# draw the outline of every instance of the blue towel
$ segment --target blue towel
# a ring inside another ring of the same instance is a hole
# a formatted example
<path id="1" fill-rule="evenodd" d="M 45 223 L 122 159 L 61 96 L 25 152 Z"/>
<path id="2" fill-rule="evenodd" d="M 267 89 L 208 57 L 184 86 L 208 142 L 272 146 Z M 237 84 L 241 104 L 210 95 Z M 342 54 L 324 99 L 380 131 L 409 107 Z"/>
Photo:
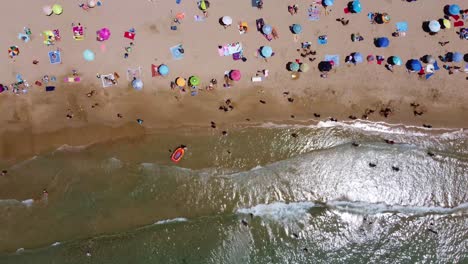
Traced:
<path id="1" fill-rule="evenodd" d="M 52 51 L 48 53 L 50 63 L 53 64 L 57 64 L 61 63 L 61 53 L 58 51 Z"/>
<path id="2" fill-rule="evenodd" d="M 434 62 L 433 66 L 434 64 L 434 70 L 440 70 L 439 66 L 438 66 L 437 62 L 438 61 Z"/>
<path id="3" fill-rule="evenodd" d="M 434 75 L 434 73 L 428 73 L 430 74 L 426 74 L 425 78 L 426 80 L 430 78 L 430 77 Z"/>
<path id="4" fill-rule="evenodd" d="M 408 26 L 407 22 L 397 22 L 396 25 L 396 29 L 400 32 L 407 32 L 408 28 Z"/>
<path id="5" fill-rule="evenodd" d="M 184 56 L 185 55 L 178 50 L 183 47 L 182 46 L 182 45 L 179 44 L 179 45 L 174 46 L 170 48 L 170 51 L 173 57 L 173 59 L 178 60 L 183 58 Z"/>
<path id="6" fill-rule="evenodd" d="M 339 55 L 325 55 L 324 60 L 327 61 L 333 61 L 334 63 L 334 67 L 335 67 L 339 66 L 339 62 L 340 58 Z"/>

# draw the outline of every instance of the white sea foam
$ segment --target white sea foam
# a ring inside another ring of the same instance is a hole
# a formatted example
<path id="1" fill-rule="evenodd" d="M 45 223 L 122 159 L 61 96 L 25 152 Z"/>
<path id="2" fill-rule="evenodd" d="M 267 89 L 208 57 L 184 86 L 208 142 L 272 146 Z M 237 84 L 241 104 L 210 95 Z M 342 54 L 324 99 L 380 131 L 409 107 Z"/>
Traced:
<path id="1" fill-rule="evenodd" d="M 58 246 L 62 243 L 60 242 L 55 242 L 50 245 L 52 247 Z"/>
<path id="2" fill-rule="evenodd" d="M 282 222 L 293 220 L 298 220 L 305 219 L 303 218 L 309 215 L 308 210 L 316 205 L 311 202 L 297 202 L 289 203 L 279 202 L 275 202 L 270 204 L 259 204 L 253 207 L 249 208 L 242 208 L 237 210 L 237 213 L 244 214 L 252 214 L 266 219 L 270 219 L 275 221 Z"/>
<path id="3" fill-rule="evenodd" d="M 171 223 L 180 222 L 186 222 L 189 220 L 186 218 L 178 217 L 178 218 L 162 220 L 156 222 L 153 224 L 158 225 Z"/>
<path id="4" fill-rule="evenodd" d="M 406 215 L 415 215 L 438 214 L 452 214 L 463 215 L 468 214 L 468 203 L 464 203 L 452 208 L 440 207 L 411 206 L 399 205 L 389 205 L 382 203 L 353 202 L 345 201 L 330 201 L 325 204 L 330 208 L 335 209 L 339 211 L 349 212 L 350 213 L 368 215 L 388 213 L 398 213 Z"/>
<path id="5" fill-rule="evenodd" d="M 90 145 L 69 146 L 71 145 L 65 144 L 57 148 L 55 152 L 78 152 L 83 150 L 85 149 Z"/>
<path id="6" fill-rule="evenodd" d="M 16 251 L 16 253 L 21 253 L 25 251 L 25 249 L 23 248 L 18 248 Z"/>
<path id="7" fill-rule="evenodd" d="M 34 201 L 33 199 L 27 199 L 20 202 L 27 207 L 29 207 L 33 205 Z"/>

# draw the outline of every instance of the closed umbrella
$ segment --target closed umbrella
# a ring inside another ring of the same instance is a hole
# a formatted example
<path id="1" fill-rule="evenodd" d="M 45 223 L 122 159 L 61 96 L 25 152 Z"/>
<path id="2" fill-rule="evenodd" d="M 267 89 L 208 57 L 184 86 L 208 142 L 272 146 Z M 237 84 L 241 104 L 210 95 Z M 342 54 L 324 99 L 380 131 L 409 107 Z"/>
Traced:
<path id="1" fill-rule="evenodd" d="M 226 25 L 231 25 L 232 23 L 232 18 L 228 16 L 223 16 L 222 19 L 223 24 Z"/>
<path id="2" fill-rule="evenodd" d="M 440 31 L 441 27 L 440 23 L 436 20 L 431 20 L 433 21 L 430 21 L 428 26 L 430 31 L 436 33 Z"/>
<path id="3" fill-rule="evenodd" d="M 458 52 L 454 52 L 452 57 L 452 61 L 455 62 L 459 62 L 463 60 L 463 54 Z"/>
<path id="4" fill-rule="evenodd" d="M 93 61 L 95 59 L 95 55 L 94 52 L 90 51 L 92 50 L 86 49 L 83 53 L 83 58 L 87 61 Z"/>
<path id="5" fill-rule="evenodd" d="M 163 64 L 161 64 L 158 68 L 159 75 L 160 74 L 164 76 L 168 75 L 169 71 L 169 67 L 167 65 Z"/>
<path id="6" fill-rule="evenodd" d="M 310 67 L 309 65 L 305 63 L 301 63 L 300 66 L 299 70 L 302 72 L 308 72 L 310 68 Z"/>
<path id="7" fill-rule="evenodd" d="M 58 4 L 54 4 L 52 7 L 53 13 L 57 15 L 60 15 L 63 11 L 63 10 L 62 6 Z"/>
<path id="8" fill-rule="evenodd" d="M 442 23 L 444 27 L 444 28 L 449 29 L 451 28 L 451 24 L 450 20 L 446 19 L 444 19 L 443 18 Z"/>
<path id="9" fill-rule="evenodd" d="M 294 72 L 298 71 L 300 67 L 298 63 L 296 62 L 290 62 L 289 65 L 289 69 L 290 71 L 294 71 Z"/>
<path id="10" fill-rule="evenodd" d="M 292 26 L 292 30 L 294 34 L 300 34 L 302 31 L 302 26 L 299 24 L 293 24 Z"/>
<path id="11" fill-rule="evenodd" d="M 179 77 L 178 77 L 175 82 L 176 82 L 176 85 L 180 87 L 185 87 L 186 83 L 186 82 L 185 78 Z"/>
<path id="12" fill-rule="evenodd" d="M 351 5 L 351 11 L 355 13 L 359 13 L 363 10 L 362 9 L 360 1 L 356 0 L 352 2 Z"/>
<path id="13" fill-rule="evenodd" d="M 332 6 L 334 4 L 334 0 L 325 0 L 322 2 L 324 6 Z"/>
<path id="14" fill-rule="evenodd" d="M 402 65 L 402 61 L 400 57 L 396 56 L 392 56 L 391 61 L 392 64 L 395 65 L 399 66 Z"/>
<path id="15" fill-rule="evenodd" d="M 450 15 L 459 15 L 460 13 L 460 6 L 456 4 L 453 4 L 449 6 L 448 11 Z"/>
<path id="16" fill-rule="evenodd" d="M 200 83 L 200 78 L 197 76 L 191 76 L 189 79 L 189 81 L 190 85 L 194 86 L 198 86 Z"/>
<path id="17" fill-rule="evenodd" d="M 415 59 L 411 59 L 407 61 L 406 65 L 409 70 L 414 71 L 420 71 L 422 69 L 422 65 L 420 61 Z"/>
<path id="18" fill-rule="evenodd" d="M 353 61 L 356 63 L 362 63 L 363 61 L 363 57 L 361 53 L 357 52 L 353 54 Z"/>
<path id="19" fill-rule="evenodd" d="M 269 25 L 265 24 L 262 28 L 262 32 L 267 35 L 271 34 L 272 32 L 272 27 Z"/>
<path id="20" fill-rule="evenodd" d="M 271 57 L 273 52 L 271 47 L 269 46 L 263 46 L 261 49 L 261 55 L 265 58 Z"/>
<path id="21" fill-rule="evenodd" d="M 319 70 L 323 72 L 327 72 L 331 70 L 332 69 L 332 65 L 330 61 L 321 61 L 318 65 Z"/>
<path id="22" fill-rule="evenodd" d="M 43 9 L 42 8 L 44 14 L 48 16 L 52 15 L 53 11 L 51 6 L 44 6 Z"/>
<path id="23" fill-rule="evenodd" d="M 388 47 L 390 42 L 388 38 L 384 37 L 380 37 L 382 38 L 376 38 L 374 42 L 375 46 L 380 48 L 384 48 Z"/>
<path id="24" fill-rule="evenodd" d="M 229 77 L 234 81 L 239 81 L 241 78 L 241 72 L 238 70 L 231 70 L 229 74 Z"/>
<path id="25" fill-rule="evenodd" d="M 142 90 L 143 86 L 143 83 L 141 79 L 134 79 L 132 82 L 132 87 L 136 90 Z"/>

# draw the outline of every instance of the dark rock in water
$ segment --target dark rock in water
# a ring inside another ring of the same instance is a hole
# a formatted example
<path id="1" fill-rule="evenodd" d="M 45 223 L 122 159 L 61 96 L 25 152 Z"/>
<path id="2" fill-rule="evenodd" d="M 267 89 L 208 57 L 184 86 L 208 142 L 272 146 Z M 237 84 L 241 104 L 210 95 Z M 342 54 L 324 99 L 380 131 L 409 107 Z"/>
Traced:
<path id="1" fill-rule="evenodd" d="M 427 124 L 423 124 L 423 127 L 428 128 L 432 128 L 432 125 Z"/>
<path id="2" fill-rule="evenodd" d="M 317 113 L 312 114 L 315 116 L 313 117 L 321 117 L 321 115 Z"/>
<path id="3" fill-rule="evenodd" d="M 395 171 L 399 171 L 400 170 L 399 167 L 393 166 L 392 165 L 392 170 Z"/>
<path id="4" fill-rule="evenodd" d="M 222 135 L 227 135 L 227 131 L 222 131 Z"/>
<path id="5" fill-rule="evenodd" d="M 290 98 L 287 99 L 289 103 L 290 101 L 291 103 L 294 102 L 294 99 L 290 97 Z"/>
<path id="6" fill-rule="evenodd" d="M 431 157 L 435 156 L 435 154 L 429 151 L 428 150 L 427 155 Z"/>
<path id="7" fill-rule="evenodd" d="M 295 238 L 299 238 L 299 235 L 296 233 L 292 233 L 292 234 Z"/>
<path id="8" fill-rule="evenodd" d="M 304 253 L 305 252 L 308 252 L 308 248 L 303 248 Z"/>
<path id="9" fill-rule="evenodd" d="M 429 231 L 435 234 L 438 234 L 438 232 L 433 230 L 429 228 L 430 229 L 426 229 Z"/>
<path id="10" fill-rule="evenodd" d="M 360 144 L 355 142 L 352 142 L 352 146 L 356 147 L 360 146 Z"/>
<path id="11" fill-rule="evenodd" d="M 299 136 L 298 135 L 297 133 L 292 133 L 291 136 L 295 138 Z"/>
<path id="12" fill-rule="evenodd" d="M 254 216 L 253 213 L 249 213 L 249 214 L 251 218 L 252 220 Z"/>
<path id="13" fill-rule="evenodd" d="M 392 140 L 386 140 L 384 141 L 388 144 L 393 144 L 396 143 Z"/>
<path id="14" fill-rule="evenodd" d="M 260 103 L 265 104 L 266 104 L 266 101 L 262 100 L 259 100 Z"/>
<path id="15" fill-rule="evenodd" d="M 374 163 L 371 163 L 370 161 L 369 166 L 370 167 L 375 167 L 378 166 Z"/>
<path id="16" fill-rule="evenodd" d="M 244 219 L 242 219 L 241 222 L 244 226 L 248 226 L 248 222 Z"/>
<path id="17" fill-rule="evenodd" d="M 292 115 L 289 117 L 294 118 L 295 118 L 295 115 Z"/>

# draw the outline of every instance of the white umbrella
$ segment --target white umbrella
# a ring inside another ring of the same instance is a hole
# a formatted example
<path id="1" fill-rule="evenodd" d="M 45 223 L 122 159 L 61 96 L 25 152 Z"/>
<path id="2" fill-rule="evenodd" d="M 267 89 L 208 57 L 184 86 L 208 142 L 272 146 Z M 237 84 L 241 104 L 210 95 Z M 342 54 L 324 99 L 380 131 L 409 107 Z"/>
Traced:
<path id="1" fill-rule="evenodd" d="M 136 79 L 132 81 L 132 85 L 135 90 L 141 90 L 143 87 L 143 83 L 141 79 Z"/>
<path id="2" fill-rule="evenodd" d="M 436 20 L 433 20 L 429 22 L 429 29 L 430 31 L 435 33 L 440 31 L 441 27 L 440 23 Z"/>
<path id="3" fill-rule="evenodd" d="M 96 1 L 94 0 L 89 0 L 88 3 L 88 7 L 93 8 L 96 6 Z"/>
<path id="4" fill-rule="evenodd" d="M 232 23 L 232 18 L 228 16 L 223 16 L 222 19 L 223 24 L 226 25 L 231 25 Z"/>
<path id="5" fill-rule="evenodd" d="M 50 16 L 53 12 L 52 7 L 50 6 L 44 6 L 43 9 L 42 9 L 45 15 Z"/>

